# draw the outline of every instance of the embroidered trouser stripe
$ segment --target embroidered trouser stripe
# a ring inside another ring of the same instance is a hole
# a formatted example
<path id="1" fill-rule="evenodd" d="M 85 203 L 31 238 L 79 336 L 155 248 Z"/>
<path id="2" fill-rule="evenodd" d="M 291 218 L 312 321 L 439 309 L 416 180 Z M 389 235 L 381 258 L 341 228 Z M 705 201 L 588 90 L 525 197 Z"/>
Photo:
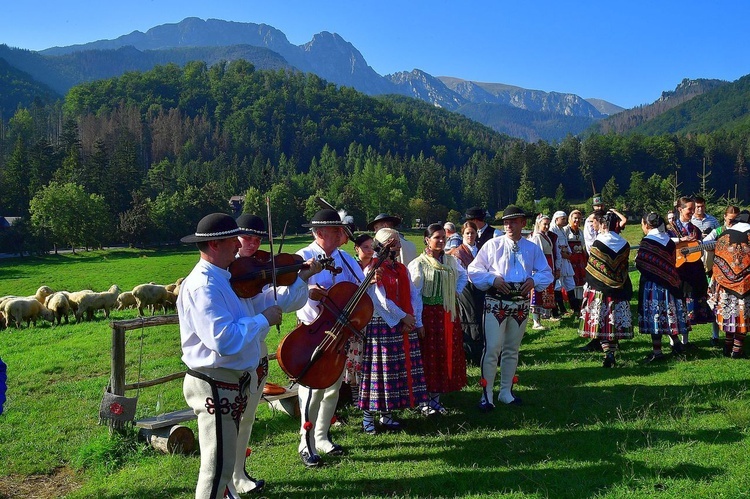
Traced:
<path id="1" fill-rule="evenodd" d="M 528 302 L 501 302 L 494 298 L 488 296 L 486 300 L 484 320 L 485 345 L 481 361 L 481 377 L 487 382 L 483 389 L 483 400 L 492 403 L 492 394 L 494 381 L 497 372 L 498 358 L 500 356 L 500 388 L 498 399 L 505 403 L 511 402 L 514 398 L 511 392 L 518 362 L 518 356 L 528 317 Z M 501 315 L 502 310 L 506 311 L 506 315 Z"/>
<path id="2" fill-rule="evenodd" d="M 234 417 L 239 418 L 244 410 L 244 401 L 240 401 L 241 397 L 238 385 L 219 383 L 200 373 L 188 371 L 183 383 L 183 392 L 187 403 L 195 412 L 198 422 L 198 434 L 201 453 L 201 462 L 195 499 L 214 499 L 223 497 L 225 490 L 231 479 L 236 452 L 237 438 L 237 422 Z"/>
<path id="3" fill-rule="evenodd" d="M 301 416 L 301 426 L 300 430 L 301 438 L 298 451 L 306 450 L 312 455 L 317 455 L 318 451 L 329 452 L 333 446 L 329 438 L 329 431 L 338 400 L 339 391 L 344 378 L 344 371 L 332 386 L 325 389 L 312 389 L 300 385 L 298 393 Z"/>

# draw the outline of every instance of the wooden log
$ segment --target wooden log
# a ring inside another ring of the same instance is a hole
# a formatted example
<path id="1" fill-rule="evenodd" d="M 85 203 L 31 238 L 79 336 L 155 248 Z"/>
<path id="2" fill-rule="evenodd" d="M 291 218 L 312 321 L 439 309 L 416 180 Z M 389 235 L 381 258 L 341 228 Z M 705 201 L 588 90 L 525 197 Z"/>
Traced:
<path id="1" fill-rule="evenodd" d="M 187 455 L 192 453 L 195 449 L 195 437 L 193 432 L 190 428 L 180 425 L 173 425 L 175 426 L 152 429 L 142 428 L 139 431 L 139 436 L 147 442 L 153 448 L 165 454 L 174 454 L 178 453 Z"/>

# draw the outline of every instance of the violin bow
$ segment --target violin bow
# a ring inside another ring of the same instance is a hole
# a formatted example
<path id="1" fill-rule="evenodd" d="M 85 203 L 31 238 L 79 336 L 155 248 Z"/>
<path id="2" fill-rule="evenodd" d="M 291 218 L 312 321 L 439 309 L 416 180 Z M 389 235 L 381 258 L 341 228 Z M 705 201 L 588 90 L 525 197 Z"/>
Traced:
<path id="1" fill-rule="evenodd" d="M 276 266 L 273 245 L 273 238 L 272 221 L 271 212 L 270 197 L 266 196 L 267 213 L 268 223 L 269 245 L 271 257 L 272 281 L 274 300 L 274 304 L 278 306 L 277 289 L 277 285 Z M 277 333 L 280 333 L 280 324 L 276 324 Z"/>
<path id="2" fill-rule="evenodd" d="M 285 236 L 288 224 L 288 219 L 285 223 L 282 233 L 282 237 L 278 250 L 278 254 L 281 254 L 281 251 L 285 240 Z"/>

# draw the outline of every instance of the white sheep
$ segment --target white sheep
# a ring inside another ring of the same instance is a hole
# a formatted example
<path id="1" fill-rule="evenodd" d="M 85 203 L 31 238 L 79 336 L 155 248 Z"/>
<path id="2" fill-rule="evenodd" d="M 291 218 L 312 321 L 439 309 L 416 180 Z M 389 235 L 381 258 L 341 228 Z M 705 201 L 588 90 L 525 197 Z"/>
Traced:
<path id="1" fill-rule="evenodd" d="M 86 294 L 95 293 L 91 290 L 82 290 L 80 291 L 72 292 L 62 291 L 67 296 L 70 308 L 70 310 L 75 314 L 77 311 L 81 300 Z"/>
<path id="2" fill-rule="evenodd" d="M 60 325 L 63 317 L 67 325 L 69 322 L 69 318 L 70 306 L 66 292 L 56 292 L 46 298 L 45 306 L 54 313 L 58 325 Z"/>
<path id="3" fill-rule="evenodd" d="M 164 307 L 166 302 L 173 296 L 163 285 L 149 284 L 142 284 L 135 287 L 132 291 L 132 293 L 136 300 L 136 305 L 139 311 L 139 315 L 144 316 L 143 311 L 144 307 L 153 306 L 152 315 L 154 315 L 156 309 Z"/>
<path id="4" fill-rule="evenodd" d="M 39 315 L 43 319 L 52 323 L 54 319 L 54 314 L 35 298 L 16 298 L 5 302 L 3 310 L 8 322 L 14 321 L 18 329 L 23 321 L 27 321 L 27 328 L 32 322 L 36 328 L 36 322 Z"/>
<path id="5" fill-rule="evenodd" d="M 47 286 L 41 286 L 34 295 L 24 297 L 31 299 L 36 299 L 43 304 L 48 296 L 52 294 L 53 292 L 51 288 Z M 0 298 L 0 309 L 4 306 L 5 302 L 11 299 L 19 298 L 23 298 L 22 296 L 14 295 L 7 295 Z"/>
<path id="6" fill-rule="evenodd" d="M 80 322 L 85 315 L 87 320 L 92 320 L 95 312 L 98 310 L 104 310 L 106 319 L 108 318 L 110 310 L 116 306 L 117 298 L 120 293 L 120 288 L 116 285 L 112 285 L 107 292 L 97 292 L 87 293 L 82 296 L 78 304 L 78 308 L 75 313 L 77 322 Z"/>
<path id="7" fill-rule="evenodd" d="M 117 310 L 124 310 L 128 308 L 136 307 L 136 300 L 131 291 L 126 291 L 119 294 L 117 298 Z"/>
<path id="8" fill-rule="evenodd" d="M 0 310 L 0 330 L 5 329 L 6 327 L 6 321 L 5 317 L 4 312 Z"/>

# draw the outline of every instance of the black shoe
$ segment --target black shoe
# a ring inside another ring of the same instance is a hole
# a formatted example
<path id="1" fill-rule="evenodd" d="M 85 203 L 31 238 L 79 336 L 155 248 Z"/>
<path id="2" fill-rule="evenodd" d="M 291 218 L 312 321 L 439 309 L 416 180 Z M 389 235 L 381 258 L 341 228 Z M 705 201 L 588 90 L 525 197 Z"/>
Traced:
<path id="1" fill-rule="evenodd" d="M 659 352 L 660 353 L 651 353 L 644 361 L 645 365 L 646 364 L 663 361 L 667 358 L 666 357 L 663 353 Z"/>
<path id="2" fill-rule="evenodd" d="M 341 445 L 337 444 L 333 444 L 333 446 L 331 450 L 326 453 L 327 455 L 332 456 L 341 456 L 345 454 L 345 450 Z"/>
<path id="3" fill-rule="evenodd" d="M 613 367 L 616 363 L 614 353 L 610 352 L 608 352 L 605 356 L 603 363 L 603 367 L 605 368 L 609 368 Z"/>
<path id="4" fill-rule="evenodd" d="M 710 340 L 710 345 L 714 347 L 718 347 L 723 346 L 723 342 L 720 338 L 716 338 L 712 337 Z"/>
<path id="5" fill-rule="evenodd" d="M 301 459 L 304 465 L 308 468 L 312 468 L 321 466 L 322 462 L 320 456 L 316 455 L 310 455 L 307 450 L 303 450 L 299 452 L 299 454 Z"/>
<path id="6" fill-rule="evenodd" d="M 519 406 L 523 405 L 522 399 L 519 397 L 514 397 L 514 399 L 510 402 L 504 405 L 513 406 Z"/>
<path id="7" fill-rule="evenodd" d="M 675 355 L 685 354 L 687 348 L 686 345 L 677 340 L 675 340 L 671 347 L 672 349 L 672 353 Z"/>
<path id="8" fill-rule="evenodd" d="M 480 412 L 486 413 L 490 412 L 495 409 L 495 406 L 489 402 L 483 401 L 478 404 L 477 408 L 478 408 Z"/>
<path id="9" fill-rule="evenodd" d="M 744 352 L 741 351 L 739 352 L 732 351 L 730 357 L 733 359 L 739 359 L 744 357 Z"/>
<path id="10" fill-rule="evenodd" d="M 586 352 L 603 351 L 603 349 L 599 340 L 599 339 L 595 338 L 591 340 L 585 346 L 578 348 L 582 352 Z"/>
<path id="11" fill-rule="evenodd" d="M 253 489 L 245 493 L 250 493 L 254 494 L 262 492 L 265 486 L 265 481 L 261 479 L 257 480 L 251 477 L 248 477 L 255 485 Z"/>

